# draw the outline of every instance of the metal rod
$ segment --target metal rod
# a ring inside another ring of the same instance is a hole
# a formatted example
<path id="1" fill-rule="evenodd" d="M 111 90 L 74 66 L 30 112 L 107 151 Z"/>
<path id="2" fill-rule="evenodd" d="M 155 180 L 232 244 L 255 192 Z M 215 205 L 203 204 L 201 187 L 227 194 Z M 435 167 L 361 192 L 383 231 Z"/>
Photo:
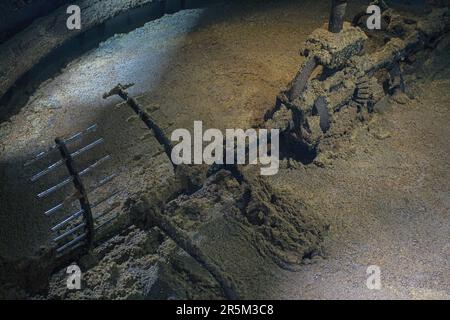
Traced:
<path id="1" fill-rule="evenodd" d="M 57 190 L 58 190 L 70 183 L 70 181 L 73 179 L 70 177 L 52 187 L 38 194 L 38 198 L 42 198 Z M 85 175 L 97 167 L 102 163 L 111 158 L 111 156 L 107 155 L 85 169 L 79 174 L 80 176 Z M 109 182 L 114 179 L 118 174 L 114 173 L 107 177 L 102 180 L 96 185 L 95 185 L 91 191 L 92 192 L 96 190 Z M 67 204 L 67 199 L 55 207 L 45 212 L 45 214 L 49 215 L 61 208 L 66 202 Z M 74 194 L 79 196 L 78 191 Z M 69 199 L 75 196 L 73 195 L 68 198 Z"/>
<path id="2" fill-rule="evenodd" d="M 69 248 L 69 252 L 74 250 L 84 245 L 84 242 L 80 242 L 74 245 Z M 60 252 L 58 252 L 58 255 L 60 256 L 64 255 Z"/>
<path id="3" fill-rule="evenodd" d="M 105 197 L 98 201 L 90 207 L 93 209 L 95 208 L 106 201 L 107 201 L 113 198 L 119 193 L 122 191 L 120 190 L 116 190 L 111 194 Z"/>
<path id="4" fill-rule="evenodd" d="M 95 141 L 76 151 L 71 154 L 72 158 L 74 158 L 92 149 L 96 146 L 104 142 L 104 139 L 102 138 L 100 138 Z"/>
<path id="5" fill-rule="evenodd" d="M 99 225 L 98 224 L 95 228 L 96 231 L 110 223 L 118 217 L 118 215 L 116 215 L 108 219 Z"/>
<path id="6" fill-rule="evenodd" d="M 93 132 L 97 130 L 98 126 L 97 124 L 94 124 L 82 131 L 75 134 L 68 138 L 63 141 L 67 144 L 68 144 L 72 143 L 78 140 L 83 136 L 88 133 L 89 133 Z M 26 162 L 24 165 L 26 167 L 45 157 L 47 155 L 52 151 L 56 149 L 57 149 L 57 145 L 52 146 L 46 150 L 39 153 L 32 159 Z"/>
<path id="7" fill-rule="evenodd" d="M 87 233 L 85 233 L 81 235 L 67 243 L 61 247 L 60 246 L 57 250 L 56 248 L 57 253 L 60 253 L 69 247 L 78 242 L 82 240 L 87 237 Z"/>
<path id="8" fill-rule="evenodd" d="M 62 202 L 50 209 L 43 213 L 48 216 L 59 210 L 63 208 L 66 203 L 76 200 L 78 200 L 80 196 L 78 190 L 71 195 L 64 199 L 64 201 Z"/>
<path id="9" fill-rule="evenodd" d="M 59 167 L 64 164 L 64 160 L 60 160 L 51 165 L 46 169 L 34 175 L 31 179 L 32 183 L 36 181 L 40 178 L 51 172 Z M 101 138 L 97 140 L 78 150 L 72 153 L 70 157 L 75 158 L 90 150 L 105 141 Z"/>
<path id="10" fill-rule="evenodd" d="M 40 178 L 64 164 L 64 160 L 60 160 L 58 161 L 47 167 L 48 168 L 38 173 L 31 177 L 31 182 L 35 182 L 36 181 Z"/>
<path id="11" fill-rule="evenodd" d="M 95 132 L 97 130 L 98 126 L 97 124 L 94 124 L 82 131 L 77 133 L 72 136 L 68 138 L 63 140 L 63 141 L 66 145 L 69 144 L 70 144 L 78 140 L 84 136 L 85 135 L 89 133 Z"/>
<path id="12" fill-rule="evenodd" d="M 116 210 L 117 206 L 112 206 L 110 207 L 101 213 L 97 215 L 94 219 L 95 220 L 97 220 L 103 217 L 114 210 L 115 208 Z"/>
<path id="13" fill-rule="evenodd" d="M 333 33 L 338 33 L 342 31 L 343 27 L 345 13 L 347 4 L 347 0 L 332 0 L 332 7 L 330 16 L 329 21 L 329 25 L 328 30 Z"/>
<path id="14" fill-rule="evenodd" d="M 111 157 L 110 155 L 106 155 L 91 165 L 86 168 L 87 169 L 82 170 L 79 174 L 79 176 L 82 176 L 88 173 L 92 170 L 99 166 L 100 165 L 104 162 L 110 159 L 111 159 Z"/>
<path id="15" fill-rule="evenodd" d="M 68 184 L 72 181 L 72 178 L 70 177 L 68 178 L 67 178 L 63 181 L 52 187 L 38 194 L 38 198 L 42 198 L 60 189 Z"/>
<path id="16" fill-rule="evenodd" d="M 86 226 L 86 222 L 85 224 L 84 222 L 79 225 L 65 232 L 53 239 L 53 242 L 57 242 L 62 239 L 70 235 L 75 233 L 77 231 Z"/>
<path id="17" fill-rule="evenodd" d="M 50 209 L 45 212 L 44 214 L 48 216 L 59 210 L 64 207 L 64 202 L 61 203 Z"/>
<path id="18" fill-rule="evenodd" d="M 59 223 L 50 229 L 53 231 L 56 231 L 63 227 L 64 225 L 73 220 L 77 218 L 83 214 L 84 212 L 84 210 L 82 209 L 77 212 L 71 215 L 64 220 Z"/>
<path id="19" fill-rule="evenodd" d="M 57 146 L 53 145 L 45 151 L 43 151 L 38 154 L 32 159 L 28 161 L 24 164 L 24 167 L 30 166 L 30 165 L 43 158 L 47 155 L 52 151 L 56 149 L 56 147 Z"/>
<path id="20" fill-rule="evenodd" d="M 114 179 L 116 176 L 117 178 L 117 173 L 113 173 L 112 175 L 108 176 L 101 180 L 91 188 L 93 189 L 89 191 L 91 192 L 94 192 L 99 188 L 103 186 Z"/>

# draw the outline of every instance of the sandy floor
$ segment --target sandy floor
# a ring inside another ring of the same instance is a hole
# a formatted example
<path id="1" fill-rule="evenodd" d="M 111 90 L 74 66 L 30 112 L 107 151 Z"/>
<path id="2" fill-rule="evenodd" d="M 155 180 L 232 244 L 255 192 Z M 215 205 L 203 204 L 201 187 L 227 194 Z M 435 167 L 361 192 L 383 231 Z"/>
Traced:
<path id="1" fill-rule="evenodd" d="M 450 205 L 449 164 L 448 157 L 450 150 L 447 139 L 450 129 L 448 125 L 450 97 L 440 95 L 449 89 L 448 70 L 444 78 L 424 87 L 425 92 L 420 98 L 404 105 L 394 104 L 391 112 L 373 119 L 369 126 L 370 130 L 363 128 L 354 133 L 354 153 L 343 159 L 335 160 L 331 168 L 323 169 L 311 167 L 302 172 L 294 172 L 284 176 L 280 184 L 289 185 L 302 181 L 298 189 L 316 211 L 325 215 L 331 223 L 330 237 L 327 242 L 327 259 L 316 258 L 300 272 L 286 275 L 286 283 L 281 283 L 273 297 L 293 298 L 336 299 L 450 299 Z M 381 269 L 382 290 L 368 290 L 366 286 L 366 270 L 369 265 L 378 265 Z M 380 128 L 391 136 L 384 140 L 376 139 L 377 132 Z M 286 177 L 293 180 L 286 183 Z"/>
<path id="2" fill-rule="evenodd" d="M 102 125 L 100 134 L 108 141 L 105 148 L 115 159 L 102 173 L 120 171 L 122 177 L 115 182 L 117 187 L 127 189 L 122 196 L 133 189 L 130 171 L 137 171 L 145 165 L 155 171 L 171 171 L 167 161 L 152 137 L 144 136 L 146 132 L 138 122 L 133 123 L 129 109 L 111 107 L 120 100 L 102 100 L 100 96 L 118 82 L 135 82 L 136 86 L 130 90 L 133 95 L 145 94 L 145 103 L 152 108 L 154 116 L 168 132 L 179 127 L 191 127 L 194 120 L 203 120 L 206 125 L 219 128 L 248 127 L 258 120 L 272 104 L 278 91 L 292 79 L 301 60 L 298 51 L 307 35 L 327 19 L 327 6 L 316 1 L 275 1 L 256 6 L 248 4 L 182 12 L 151 23 L 126 35 L 116 36 L 71 64 L 59 75 L 41 86 L 23 109 L 0 127 L 0 173 L 5 181 L 0 194 L 2 202 L 0 248 L 4 256 L 19 256 L 32 252 L 48 240 L 48 227 L 51 222 L 40 213 L 52 203 L 39 203 L 33 195 L 46 185 L 29 186 L 25 178 L 32 173 L 22 169 L 24 159 L 49 144 L 55 136 L 69 134 L 96 122 Z M 304 201 L 330 221 L 331 233 L 327 243 L 327 259 L 316 258 L 298 272 L 287 272 L 278 286 L 273 288 L 273 298 L 449 298 L 450 175 L 448 158 L 450 153 L 448 143 L 450 114 L 448 109 L 450 97 L 441 93 L 450 91 L 450 74 L 446 71 L 436 74 L 433 82 L 422 85 L 422 95 L 406 104 L 397 104 L 386 114 L 376 116 L 369 125 L 355 130 L 351 143 L 342 146 L 342 155 L 326 168 L 318 168 L 312 165 L 289 171 L 284 170 L 273 180 L 278 187 L 295 188 Z M 365 287 L 367 265 L 379 265 L 382 271 L 382 291 L 371 291 Z M 376 138 L 379 130 L 390 133 L 387 139 Z"/>

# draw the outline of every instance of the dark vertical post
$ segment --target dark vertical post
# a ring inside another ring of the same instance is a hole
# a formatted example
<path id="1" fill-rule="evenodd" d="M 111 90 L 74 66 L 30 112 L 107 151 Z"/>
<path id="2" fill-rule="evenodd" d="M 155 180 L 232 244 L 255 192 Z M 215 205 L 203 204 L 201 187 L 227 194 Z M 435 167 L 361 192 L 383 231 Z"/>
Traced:
<path id="1" fill-rule="evenodd" d="M 147 113 L 143 111 L 141 106 L 137 103 L 135 99 L 131 97 L 125 92 L 120 92 L 119 95 L 131 108 L 146 125 L 150 129 L 154 131 L 155 137 L 160 144 L 164 147 L 165 151 L 169 158 L 171 158 L 171 153 L 173 148 L 171 143 L 165 135 L 162 130 L 150 117 Z"/>
<path id="2" fill-rule="evenodd" d="M 62 139 L 56 137 L 55 142 L 64 160 L 69 173 L 73 180 L 74 185 L 80 196 L 79 200 L 81 208 L 83 211 L 83 217 L 85 221 L 86 225 L 86 238 L 87 248 L 92 248 L 94 240 L 94 223 L 91 210 L 86 191 L 82 183 L 82 181 L 77 171 L 76 171 L 73 159 L 66 145 Z"/>
<path id="3" fill-rule="evenodd" d="M 347 0 L 332 0 L 332 5 L 330 17 L 329 22 L 329 26 L 328 30 L 333 33 L 338 33 L 342 31 L 344 20 L 345 13 L 347 4 Z"/>

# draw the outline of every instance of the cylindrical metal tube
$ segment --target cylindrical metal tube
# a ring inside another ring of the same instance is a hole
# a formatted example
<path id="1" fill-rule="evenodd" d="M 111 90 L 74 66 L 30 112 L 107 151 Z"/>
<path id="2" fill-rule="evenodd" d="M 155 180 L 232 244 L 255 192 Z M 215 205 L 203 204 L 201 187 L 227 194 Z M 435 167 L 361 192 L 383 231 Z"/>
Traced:
<path id="1" fill-rule="evenodd" d="M 59 160 L 51 165 L 46 169 L 34 175 L 31 179 L 32 183 L 36 181 L 40 178 L 60 167 L 60 166 L 64 164 L 64 160 Z M 71 154 L 72 158 L 75 158 L 81 155 L 90 150 L 96 146 L 104 142 L 104 140 L 105 139 L 101 138 L 97 140 L 80 149 L 76 151 Z"/>
<path id="2" fill-rule="evenodd" d="M 83 222 L 77 226 L 61 234 L 52 240 L 55 242 L 57 242 L 66 237 L 75 233 L 79 230 L 85 227 L 86 225 L 87 224 Z"/>
<path id="3" fill-rule="evenodd" d="M 345 12 L 346 12 L 347 0 L 332 0 L 332 5 L 330 17 L 329 22 L 329 26 L 328 30 L 333 33 L 338 33 L 342 31 L 343 27 Z"/>
<path id="4" fill-rule="evenodd" d="M 60 254 L 61 252 L 83 240 L 87 237 L 87 233 L 83 233 L 83 234 L 72 240 L 61 247 L 60 247 L 56 249 L 56 252 Z M 76 248 L 75 247 L 75 246 L 71 248 L 72 249 Z"/>
<path id="5" fill-rule="evenodd" d="M 54 231 L 56 231 L 60 229 L 69 222 L 75 219 L 80 216 L 84 213 L 84 210 L 82 209 L 77 212 L 73 214 L 72 214 L 64 220 L 53 227 L 52 228 L 51 230 Z"/>

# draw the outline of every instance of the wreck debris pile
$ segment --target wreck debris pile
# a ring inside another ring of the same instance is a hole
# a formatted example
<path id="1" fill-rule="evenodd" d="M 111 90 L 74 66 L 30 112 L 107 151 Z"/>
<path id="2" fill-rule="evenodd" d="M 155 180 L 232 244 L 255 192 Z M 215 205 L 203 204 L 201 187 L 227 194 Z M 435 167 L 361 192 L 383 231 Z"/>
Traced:
<path id="1" fill-rule="evenodd" d="M 273 189 L 249 167 L 240 167 L 243 179 L 240 183 L 229 171 L 221 170 L 208 178 L 202 188 L 190 195 L 182 195 L 167 203 L 164 209 L 156 205 L 151 195 L 142 194 L 128 204 L 133 223 L 145 229 L 157 226 L 201 265 L 210 272 L 220 285 L 225 297 L 248 297 L 254 289 L 266 282 L 268 276 L 276 266 L 287 269 L 293 269 L 300 264 L 303 258 L 320 254 L 322 241 L 327 228 L 318 215 L 312 213 L 304 205 L 300 205 L 287 195 L 281 195 Z"/>
<path id="2" fill-rule="evenodd" d="M 275 107 L 267 113 L 265 120 L 268 127 L 280 129 L 293 146 L 312 153 L 319 153 L 324 150 L 321 144 L 331 135 L 328 131 L 333 131 L 333 123 L 338 122 L 339 117 L 348 112 L 348 108 L 356 110 L 356 117 L 364 118 L 364 114 L 372 112 L 377 104 L 386 94 L 393 93 L 396 89 L 405 90 L 402 75 L 402 68 L 407 58 L 422 50 L 432 47 L 443 34 L 449 30 L 450 14 L 448 8 L 433 10 L 430 14 L 418 20 L 402 17 L 390 8 L 383 11 L 383 21 L 390 21 L 384 32 L 387 42 L 372 53 L 364 52 L 365 46 L 373 45 L 361 28 L 345 22 L 340 33 L 330 33 L 325 27 L 315 30 L 308 39 L 302 53 L 307 59 L 288 89 L 279 94 Z M 387 90 L 384 86 L 384 74 L 388 74 Z M 320 67 L 319 73 L 313 74 Z"/>
<path id="3" fill-rule="evenodd" d="M 303 258 L 320 253 L 322 240 L 326 230 L 325 224 L 315 215 L 303 213 L 298 211 L 299 207 L 293 204 L 284 195 L 280 195 L 274 190 L 249 166 L 231 166 L 234 168 L 209 168 L 205 166 L 197 166 L 180 165 L 174 167 L 175 176 L 168 181 L 163 190 L 149 192 L 145 189 L 141 192 L 132 196 L 126 204 L 126 210 L 130 218 L 130 223 L 146 230 L 156 227 L 187 253 L 217 281 L 225 298 L 232 299 L 248 296 L 251 289 L 257 285 L 257 279 L 263 280 L 277 264 L 280 268 L 293 269 L 300 264 Z M 148 125 L 149 116 L 138 103 L 125 92 L 126 86 L 118 85 L 103 97 L 105 98 L 115 93 L 119 94 L 151 130 L 155 131 L 155 137 L 165 148 L 170 159 L 170 151 L 165 134 L 153 121 Z M 240 248 L 242 255 L 233 255 L 235 248 Z M 246 272 L 242 272 L 243 264 L 248 264 Z M 254 265 L 261 265 L 256 273 Z M 249 282 L 249 277 L 254 280 Z"/>

